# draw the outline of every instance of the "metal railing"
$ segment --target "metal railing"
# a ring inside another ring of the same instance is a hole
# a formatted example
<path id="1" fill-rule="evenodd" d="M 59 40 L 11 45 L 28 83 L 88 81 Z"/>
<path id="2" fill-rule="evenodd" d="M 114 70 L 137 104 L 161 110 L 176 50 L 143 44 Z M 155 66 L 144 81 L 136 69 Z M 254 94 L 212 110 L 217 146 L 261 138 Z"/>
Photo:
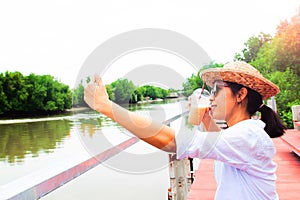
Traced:
<path id="1" fill-rule="evenodd" d="M 26 185 L 27 181 L 23 179 L 24 180 L 15 181 L 6 185 L 2 186 L 0 192 L 0 199 L 18 200 L 31 199 L 38 199 L 42 197 L 72 180 L 107 160 L 117 154 L 126 149 L 134 144 L 140 140 L 137 138 L 133 137 L 91 158 L 86 160 L 85 161 L 66 170 L 45 180 L 35 184 L 36 185 Z M 33 174 L 32 176 L 27 177 L 26 176 L 27 180 L 33 179 L 38 175 Z"/>

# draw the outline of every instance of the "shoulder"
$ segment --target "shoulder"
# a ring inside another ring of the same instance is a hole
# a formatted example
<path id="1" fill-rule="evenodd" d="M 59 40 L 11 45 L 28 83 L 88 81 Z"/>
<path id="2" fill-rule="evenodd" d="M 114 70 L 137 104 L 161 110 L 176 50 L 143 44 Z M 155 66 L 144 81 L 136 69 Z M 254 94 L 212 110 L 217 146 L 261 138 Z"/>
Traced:
<path id="1" fill-rule="evenodd" d="M 267 136 L 269 137 L 264 130 L 265 124 L 265 123 L 260 120 L 256 120 L 250 119 L 249 120 L 245 120 L 238 123 L 231 127 L 230 127 L 223 131 L 225 137 L 237 137 L 241 139 L 246 138 L 244 139 L 249 139 L 249 137 L 255 137 L 263 135 L 263 136 Z"/>
<path id="2" fill-rule="evenodd" d="M 260 120 L 250 119 L 246 120 L 244 120 L 240 122 L 229 128 L 227 129 L 236 130 L 245 130 L 250 131 L 254 129 L 255 130 L 263 130 L 265 126 L 265 123 Z"/>
<path id="3" fill-rule="evenodd" d="M 273 143 L 271 139 L 264 129 L 265 125 L 261 120 L 248 119 L 250 120 L 245 120 L 234 125 L 234 126 L 227 128 L 229 129 L 224 130 L 222 135 L 223 139 L 232 145 L 234 145 L 238 147 L 238 148 L 247 149 L 253 151 L 253 153 L 259 151 L 257 152 L 263 151 L 264 146 L 265 147 L 274 147 Z"/>
<path id="4" fill-rule="evenodd" d="M 224 131 L 225 132 L 224 137 L 227 137 L 227 139 L 232 140 L 238 140 L 240 146 L 248 146 L 249 149 L 251 149 L 252 153 L 257 156 L 265 156 L 272 157 L 275 153 L 275 148 L 272 140 L 269 136 L 265 131 L 264 129 L 265 125 L 265 123 L 260 120 L 248 119 L 250 120 L 245 120 L 231 127 Z"/>

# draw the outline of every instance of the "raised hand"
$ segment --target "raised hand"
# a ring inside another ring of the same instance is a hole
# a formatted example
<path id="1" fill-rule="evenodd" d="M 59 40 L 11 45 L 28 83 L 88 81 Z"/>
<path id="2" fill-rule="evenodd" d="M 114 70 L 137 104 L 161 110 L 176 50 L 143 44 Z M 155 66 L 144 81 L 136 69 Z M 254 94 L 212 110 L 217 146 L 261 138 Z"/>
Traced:
<path id="1" fill-rule="evenodd" d="M 106 88 L 102 81 L 101 77 L 100 77 L 97 75 L 95 75 L 94 80 L 94 82 L 89 84 L 85 87 L 84 94 L 84 101 L 93 109 L 99 112 L 104 114 L 111 110 L 111 103 L 112 103 L 109 99 L 106 89 Z"/>

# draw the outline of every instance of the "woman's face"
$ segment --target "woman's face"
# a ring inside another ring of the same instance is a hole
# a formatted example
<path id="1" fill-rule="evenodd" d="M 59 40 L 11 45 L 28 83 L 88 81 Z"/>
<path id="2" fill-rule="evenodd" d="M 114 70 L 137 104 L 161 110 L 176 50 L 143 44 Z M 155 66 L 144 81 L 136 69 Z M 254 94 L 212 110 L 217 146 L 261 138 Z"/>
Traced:
<path id="1" fill-rule="evenodd" d="M 234 114 L 234 108 L 237 104 L 236 99 L 227 83 L 219 81 L 216 81 L 213 88 L 211 97 L 210 97 L 212 108 L 213 118 L 219 120 L 223 120 L 228 121 Z"/>

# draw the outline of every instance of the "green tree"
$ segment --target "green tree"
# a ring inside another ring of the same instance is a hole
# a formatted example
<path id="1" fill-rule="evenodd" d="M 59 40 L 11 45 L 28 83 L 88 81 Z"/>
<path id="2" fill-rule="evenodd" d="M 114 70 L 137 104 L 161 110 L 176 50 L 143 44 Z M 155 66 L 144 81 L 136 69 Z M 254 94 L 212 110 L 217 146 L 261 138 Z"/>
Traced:
<path id="1" fill-rule="evenodd" d="M 278 112 L 281 117 L 282 121 L 286 124 L 288 128 L 292 128 L 293 126 L 292 113 L 291 107 L 294 105 L 300 105 L 300 91 L 299 89 L 300 85 L 299 76 L 296 75 L 293 71 L 288 68 L 283 72 L 278 71 L 270 73 L 267 77 L 268 79 L 280 87 L 280 93 L 276 95 L 276 99 L 277 107 Z"/>
<path id="2" fill-rule="evenodd" d="M 47 89 L 46 94 L 47 94 L 43 102 L 45 111 L 62 111 L 65 109 L 71 108 L 72 104 L 72 92 L 70 91 L 68 86 L 61 83 L 54 79 L 52 76 L 48 75 L 43 75 L 42 78 L 42 85 L 45 85 Z"/>
<path id="3" fill-rule="evenodd" d="M 300 13 L 297 15 L 292 17 L 290 21 L 284 20 L 286 21 L 281 22 L 279 26 L 277 28 L 277 32 L 274 39 L 273 43 L 275 47 L 275 55 L 272 65 L 275 69 L 281 71 L 285 71 L 286 68 L 289 68 L 299 76 L 300 76 Z"/>
<path id="4" fill-rule="evenodd" d="M 84 85 L 83 80 L 81 80 L 77 87 L 73 89 L 72 88 L 72 92 L 73 98 L 72 96 L 73 102 L 73 107 L 77 107 L 81 106 L 86 107 L 88 106 L 84 100 Z M 85 83 L 89 83 L 91 80 L 90 76 L 85 79 Z"/>
<path id="5" fill-rule="evenodd" d="M 159 87 L 154 86 L 150 85 L 146 85 L 142 86 L 140 90 L 143 91 L 143 96 L 146 97 L 150 97 L 150 99 L 164 98 L 169 94 L 168 91 Z"/>
<path id="6" fill-rule="evenodd" d="M 115 101 L 116 100 L 114 92 L 114 87 L 113 89 L 112 85 L 106 85 L 106 89 L 110 100 Z"/>
<path id="7" fill-rule="evenodd" d="M 27 111 L 33 111 L 44 110 L 44 102 L 47 95 L 47 87 L 44 83 L 43 76 L 38 76 L 33 73 L 26 77 L 27 89 L 29 93 L 28 103 L 27 107 Z"/>
<path id="8" fill-rule="evenodd" d="M 277 107 L 278 112 L 285 124 L 290 128 L 292 128 L 292 124 L 291 105 L 299 105 L 300 72 L 300 42 L 299 38 L 300 34 L 300 13 L 297 15 L 292 17 L 290 21 L 286 20 L 280 23 L 277 27 L 277 31 L 275 35 L 272 39 L 268 40 L 261 45 L 257 45 L 259 40 L 251 38 L 245 43 L 246 47 L 245 46 L 246 51 L 243 51 L 243 55 L 238 58 L 244 59 L 248 56 L 247 52 L 257 52 L 256 56 L 249 56 L 252 58 L 244 61 L 248 61 L 262 73 L 262 75 L 268 78 L 273 82 L 278 85 L 281 91 L 276 97 Z M 256 55 L 254 54 L 249 54 L 250 55 Z"/>
<path id="9" fill-rule="evenodd" d="M 193 74 L 192 75 L 189 79 L 188 77 L 187 80 L 184 84 L 183 82 L 183 94 L 186 96 L 190 96 L 193 92 L 196 89 L 202 86 L 203 85 L 203 81 L 200 78 L 198 74 L 197 75 Z"/>
<path id="10" fill-rule="evenodd" d="M 261 32 L 259 35 L 250 37 L 244 44 L 245 47 L 244 48 L 241 53 L 236 53 L 234 60 L 241 60 L 249 63 L 250 62 L 254 61 L 257 57 L 258 53 L 263 45 L 270 42 L 272 38 L 270 34 L 266 34 Z"/>
<path id="11" fill-rule="evenodd" d="M 7 97 L 5 93 L 5 86 L 4 88 L 5 77 L 1 72 L 0 75 L 0 114 L 2 114 L 9 110 L 9 102 Z"/>
<path id="12" fill-rule="evenodd" d="M 249 63 L 259 70 L 261 74 L 266 75 L 274 71 L 274 69 L 271 64 L 273 61 L 275 53 L 275 49 L 273 44 L 271 43 L 267 43 L 263 45 L 257 55 L 257 59 Z"/>
<path id="13" fill-rule="evenodd" d="M 55 101 L 58 108 L 58 110 L 62 111 L 66 109 L 68 109 L 72 107 L 72 93 L 68 86 L 57 81 L 54 81 L 54 85 L 55 89 L 54 91 L 55 93 L 54 98 L 55 96 Z"/>
<path id="14" fill-rule="evenodd" d="M 2 107 L 0 109 L 0 114 L 5 115 L 13 115 L 18 113 L 21 114 L 21 113 L 34 114 L 34 112 L 51 112 L 62 111 L 66 109 L 71 108 L 72 104 L 72 94 L 68 86 L 55 80 L 52 76 L 48 75 L 39 76 L 32 74 L 28 76 L 24 76 L 19 72 L 7 72 L 3 75 L 2 73 L 0 76 L 0 95 L 1 97 L 0 104 Z"/>
<path id="15" fill-rule="evenodd" d="M 132 96 L 136 88 L 132 81 L 130 81 L 126 79 L 119 79 L 117 80 L 111 84 L 114 89 L 114 91 L 115 101 L 119 103 L 128 103 Z"/>
<path id="16" fill-rule="evenodd" d="M 85 107 L 89 106 L 85 103 L 84 98 L 84 86 L 82 82 L 82 79 L 81 81 L 78 85 L 76 89 L 75 87 L 72 91 L 73 95 L 72 100 L 73 98 L 73 107 L 78 107 L 82 106 Z M 89 80 L 87 78 L 86 82 L 88 83 Z"/>
<path id="17" fill-rule="evenodd" d="M 132 103 L 137 103 L 138 101 L 142 101 L 147 97 L 153 100 L 156 99 L 162 99 L 166 98 L 169 94 L 170 93 L 169 90 L 164 89 L 156 86 L 150 85 L 144 85 L 135 89 L 133 96 L 132 94 L 131 104 Z"/>
<path id="18" fill-rule="evenodd" d="M 266 43 L 260 48 L 258 53 L 256 59 L 252 61 L 251 65 L 252 64 L 259 69 L 262 74 L 267 74 L 278 70 L 284 72 L 288 68 L 300 77 L 300 38 L 299 40 L 300 32 L 300 14 L 291 18 L 290 22 L 286 20 L 280 23 L 277 27 L 277 32 L 274 38 L 270 42 Z"/>
<path id="19" fill-rule="evenodd" d="M 223 67 L 224 64 L 216 63 L 213 62 L 209 64 L 202 67 L 196 76 L 194 73 L 191 77 L 187 78 L 187 80 L 184 84 L 183 82 L 183 94 L 186 96 L 190 96 L 193 92 L 194 90 L 203 86 L 203 80 L 199 77 L 200 72 L 206 69 L 213 68 L 218 68 Z M 207 86 L 206 89 L 208 89 Z"/>
<path id="20" fill-rule="evenodd" d="M 19 72 L 6 72 L 5 75 L 3 83 L 3 89 L 7 98 L 7 110 L 16 111 L 20 111 L 24 110 L 26 105 L 28 95 L 26 84 L 23 75 Z"/>
<path id="21" fill-rule="evenodd" d="M 135 93 L 137 97 L 137 103 L 139 101 L 143 101 L 145 96 L 146 90 L 146 88 L 142 86 L 143 87 L 138 87 L 135 91 Z"/>

